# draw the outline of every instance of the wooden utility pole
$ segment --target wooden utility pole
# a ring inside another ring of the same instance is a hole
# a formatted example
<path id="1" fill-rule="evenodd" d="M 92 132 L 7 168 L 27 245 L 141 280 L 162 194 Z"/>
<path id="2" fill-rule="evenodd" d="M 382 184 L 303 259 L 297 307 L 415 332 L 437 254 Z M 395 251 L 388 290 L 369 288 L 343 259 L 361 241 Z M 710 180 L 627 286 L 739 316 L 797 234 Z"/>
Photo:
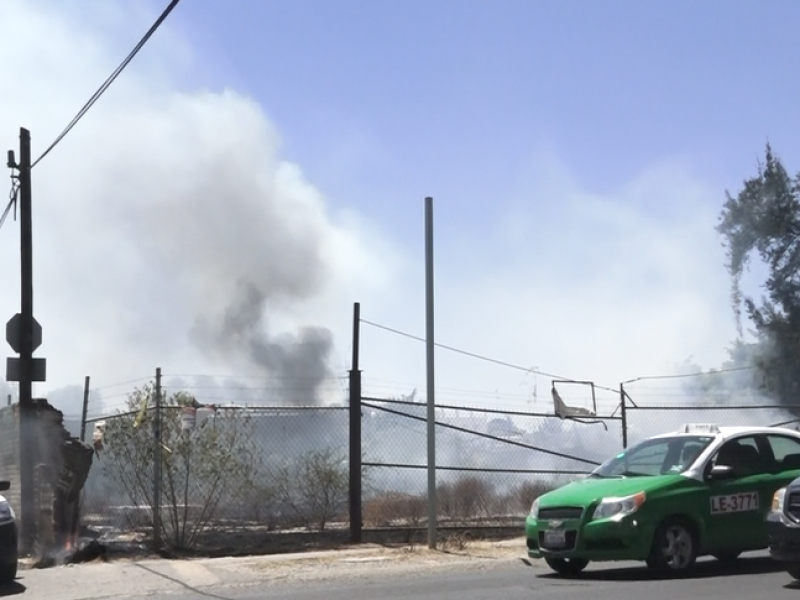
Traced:
<path id="1" fill-rule="evenodd" d="M 34 352 L 42 343 L 42 328 L 33 316 L 32 202 L 31 168 L 32 170 L 30 131 L 20 127 L 20 150 L 19 163 L 15 159 L 13 150 L 8 152 L 8 167 L 16 170 L 17 199 L 20 218 L 21 297 L 21 309 L 6 324 L 6 340 L 19 356 L 7 358 L 6 380 L 19 382 L 19 438 L 21 518 L 20 547 L 21 554 L 28 554 L 32 550 L 36 527 L 36 509 L 34 499 L 34 468 L 37 458 L 37 448 L 36 418 L 32 394 L 32 382 L 45 381 L 45 359 L 32 357 Z"/>

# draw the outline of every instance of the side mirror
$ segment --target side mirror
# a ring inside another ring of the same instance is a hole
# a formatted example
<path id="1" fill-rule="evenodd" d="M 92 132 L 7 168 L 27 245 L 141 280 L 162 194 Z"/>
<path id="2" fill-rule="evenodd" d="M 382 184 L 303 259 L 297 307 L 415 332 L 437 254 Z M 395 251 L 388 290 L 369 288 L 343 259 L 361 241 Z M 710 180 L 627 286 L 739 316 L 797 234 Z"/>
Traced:
<path id="1" fill-rule="evenodd" d="M 736 474 L 734 470 L 731 466 L 725 465 L 716 465 L 708 472 L 708 479 L 713 480 L 722 480 L 734 478 Z"/>
<path id="2" fill-rule="evenodd" d="M 11 486 L 10 481 L 6 480 L 0 480 L 0 492 L 4 492 L 10 489 Z"/>

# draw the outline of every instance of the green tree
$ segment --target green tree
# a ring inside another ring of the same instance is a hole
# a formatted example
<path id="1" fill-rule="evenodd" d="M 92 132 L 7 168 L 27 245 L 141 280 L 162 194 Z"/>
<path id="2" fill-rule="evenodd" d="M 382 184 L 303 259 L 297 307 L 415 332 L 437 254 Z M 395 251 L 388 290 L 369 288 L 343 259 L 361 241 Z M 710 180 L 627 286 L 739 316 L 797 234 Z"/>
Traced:
<path id="1" fill-rule="evenodd" d="M 732 304 L 737 323 L 739 339 L 732 352 L 732 358 L 740 359 L 749 354 L 758 368 L 763 392 L 786 406 L 798 404 L 800 387 L 800 176 L 791 177 L 768 144 L 765 159 L 755 176 L 745 181 L 742 189 L 734 198 L 729 193 L 716 230 L 723 235 L 727 252 L 727 267 L 732 279 Z M 741 292 L 741 278 L 755 254 L 766 269 L 766 277 L 761 286 L 765 294 L 757 301 Z M 742 308 L 753 325 L 757 344 L 757 352 L 742 341 Z"/>
<path id="2" fill-rule="evenodd" d="M 182 409 L 191 405 L 193 398 L 186 392 L 162 393 L 162 485 L 160 520 L 166 543 L 173 549 L 183 550 L 192 548 L 198 543 L 198 535 L 218 517 L 223 507 L 230 512 L 244 496 L 251 494 L 258 478 L 260 462 L 254 448 L 251 419 L 239 410 L 219 410 L 192 429 L 182 429 Z M 152 526 L 154 517 L 154 474 L 155 449 L 152 425 L 155 391 L 152 383 L 130 394 L 127 401 L 127 411 L 108 420 L 102 457 L 107 474 L 124 493 L 136 509 L 133 513 L 144 517 L 147 524 Z"/>

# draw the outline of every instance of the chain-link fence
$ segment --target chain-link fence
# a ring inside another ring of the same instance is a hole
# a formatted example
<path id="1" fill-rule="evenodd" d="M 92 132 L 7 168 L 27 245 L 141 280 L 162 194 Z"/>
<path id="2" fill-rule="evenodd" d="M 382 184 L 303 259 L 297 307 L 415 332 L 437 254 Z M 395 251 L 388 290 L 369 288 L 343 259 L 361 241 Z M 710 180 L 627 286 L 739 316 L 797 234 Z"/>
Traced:
<path id="1" fill-rule="evenodd" d="M 534 499 L 543 492 L 588 473 L 608 455 L 619 450 L 622 438 L 620 417 L 597 419 L 590 424 L 559 418 L 551 414 L 439 405 L 435 409 L 436 479 L 437 522 L 442 525 L 499 526 L 510 524 L 518 526 Z M 427 521 L 427 408 L 425 403 L 364 397 L 362 401 L 362 453 L 364 457 L 363 518 L 365 527 L 416 527 Z"/>
<path id="2" fill-rule="evenodd" d="M 265 532 L 300 527 L 319 530 L 346 527 L 348 492 L 347 436 L 347 409 L 338 407 L 298 407 L 196 408 L 189 406 L 163 406 L 161 410 L 161 448 L 156 448 L 153 424 L 155 409 L 147 408 L 89 421 L 89 425 L 102 434 L 102 441 L 84 491 L 82 518 L 84 525 L 110 542 L 144 545 L 153 542 L 155 505 L 159 504 L 160 536 L 164 546 L 175 549 L 246 545 Z M 160 452 L 161 478 L 153 470 Z"/>
<path id="3" fill-rule="evenodd" d="M 100 535 L 108 542 L 151 547 L 158 537 L 162 548 L 252 548 L 270 537 L 273 550 L 291 535 L 314 531 L 347 538 L 352 532 L 350 514 L 360 515 L 364 531 L 395 532 L 421 529 L 428 519 L 428 408 L 426 402 L 356 396 L 355 406 L 205 406 L 183 392 L 163 397 L 158 421 L 154 389 L 146 387 L 129 394 L 126 409 L 110 416 L 87 419 L 88 439 L 95 439 L 96 456 L 82 495 L 82 523 L 91 535 Z M 800 406 L 772 405 L 752 393 L 751 374 L 717 373 L 675 377 L 643 378 L 622 384 L 618 392 L 602 387 L 603 397 L 594 398 L 594 384 L 566 391 L 563 401 L 554 394 L 555 410 L 519 411 L 441 403 L 434 408 L 437 525 L 443 527 L 519 527 L 532 501 L 543 492 L 580 477 L 627 444 L 695 422 L 729 425 L 799 425 Z M 360 424 L 360 441 L 352 445 L 350 426 Z M 555 415 L 560 407 L 574 412 L 565 419 Z M 350 478 L 350 466 L 361 468 L 357 478 Z M 360 460 L 351 460 L 350 451 L 360 448 Z M 160 429 L 161 446 L 156 446 L 156 432 Z M 360 501 L 353 513 L 353 498 Z M 586 406 L 589 388 L 591 406 Z"/>
<path id="4" fill-rule="evenodd" d="M 269 532 L 346 530 L 349 525 L 348 407 L 219 407 L 195 405 L 184 400 L 179 404 L 166 401 L 158 410 L 144 402 L 132 402 L 133 410 L 87 421 L 87 431 L 95 433 L 96 458 L 83 492 L 82 522 L 89 532 L 111 543 L 149 548 L 157 535 L 164 547 L 178 549 L 252 545 L 252 540 Z M 622 444 L 619 416 L 584 425 L 547 414 L 437 405 L 435 427 L 438 519 L 442 525 L 497 526 L 512 523 L 517 527 L 536 495 L 586 473 Z M 413 402 L 364 398 L 361 404 L 362 486 L 362 521 L 365 528 L 415 527 L 427 520 L 427 405 Z M 156 446 L 155 421 L 160 411 L 160 447 Z M 161 476 L 153 468 L 161 463 Z"/>
<path id="5" fill-rule="evenodd" d="M 702 373 L 691 375 L 644 378 L 623 384 L 622 393 L 625 399 L 626 428 L 629 444 L 654 435 L 677 430 L 686 423 L 706 423 L 721 426 L 785 426 L 795 428 L 800 422 L 800 405 L 778 404 L 758 395 L 750 372 L 734 370 L 730 372 Z"/>

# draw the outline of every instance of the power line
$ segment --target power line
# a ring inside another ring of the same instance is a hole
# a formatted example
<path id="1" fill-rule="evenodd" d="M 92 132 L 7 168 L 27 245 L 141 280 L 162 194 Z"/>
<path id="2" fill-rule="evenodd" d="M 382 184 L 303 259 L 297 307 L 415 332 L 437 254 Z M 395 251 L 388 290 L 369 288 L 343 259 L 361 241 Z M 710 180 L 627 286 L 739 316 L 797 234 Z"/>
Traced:
<path id="1" fill-rule="evenodd" d="M 459 349 L 435 342 L 434 345 L 460 354 L 513 369 L 577 383 L 581 383 L 581 381 L 549 373 L 533 368 L 527 368 Z M 701 372 L 688 374 L 645 376 L 639 377 L 623 382 L 625 384 L 642 381 L 668 379 L 676 379 L 705 376 L 749 370 L 757 368 L 754 364 L 749 366 L 737 367 L 725 369 L 713 370 L 706 373 Z M 362 318 L 361 322 L 408 338 L 424 342 L 424 338 L 366 320 Z M 617 393 L 619 390 L 595 384 L 594 388 Z"/>
<path id="2" fill-rule="evenodd" d="M 154 376 L 147 376 L 116 383 L 107 384 L 100 386 L 94 386 L 89 389 L 92 391 L 98 391 L 114 387 L 119 387 L 135 383 L 138 383 L 154 379 Z"/>
<path id="3" fill-rule="evenodd" d="M 166 8 L 134 48 L 84 105 L 76 115 L 65 128 L 48 147 L 39 158 L 32 163 L 31 168 L 35 167 L 42 159 L 50 153 L 61 140 L 65 137 L 96 102 L 127 66 L 178 4 L 180 0 L 171 0 L 170 4 Z"/>
<path id="4" fill-rule="evenodd" d="M 179 374 L 165 373 L 163 378 L 184 379 L 220 379 L 225 380 L 242 379 L 274 381 L 304 381 L 316 378 L 312 376 L 295 376 L 251 375 L 239 375 L 209 374 L 205 373 L 195 374 Z M 334 375 L 329 379 L 342 380 L 348 380 L 348 375 Z"/>
<path id="5" fill-rule="evenodd" d="M 667 375 L 645 376 L 639 377 L 623 382 L 624 384 L 651 380 L 676 379 L 688 378 L 693 377 L 711 376 L 718 374 L 750 370 L 757 368 L 754 364 L 750 366 L 736 367 L 726 369 L 712 370 L 706 373 L 702 372 L 698 373 Z"/>
<path id="6" fill-rule="evenodd" d="M 9 195 L 9 202 L 0 218 L 0 226 L 1 228 L 10 212 L 12 207 L 15 207 L 19 191 L 20 184 L 18 176 L 12 170 L 11 181 L 12 181 L 11 188 Z M 13 163 L 8 166 L 14 169 L 16 169 Z"/>
<path id="7" fill-rule="evenodd" d="M 509 368 L 525 372 L 530 374 L 531 373 L 575 383 L 583 383 L 582 381 L 542 371 L 536 368 L 528 368 L 463 350 L 439 343 L 434 343 L 435 346 L 463 355 Z M 382 325 L 367 320 L 362 318 L 360 321 L 371 326 L 381 329 L 415 340 L 425 342 L 424 338 Z M 616 389 L 595 384 L 595 388 L 616 393 L 619 393 Z"/>

